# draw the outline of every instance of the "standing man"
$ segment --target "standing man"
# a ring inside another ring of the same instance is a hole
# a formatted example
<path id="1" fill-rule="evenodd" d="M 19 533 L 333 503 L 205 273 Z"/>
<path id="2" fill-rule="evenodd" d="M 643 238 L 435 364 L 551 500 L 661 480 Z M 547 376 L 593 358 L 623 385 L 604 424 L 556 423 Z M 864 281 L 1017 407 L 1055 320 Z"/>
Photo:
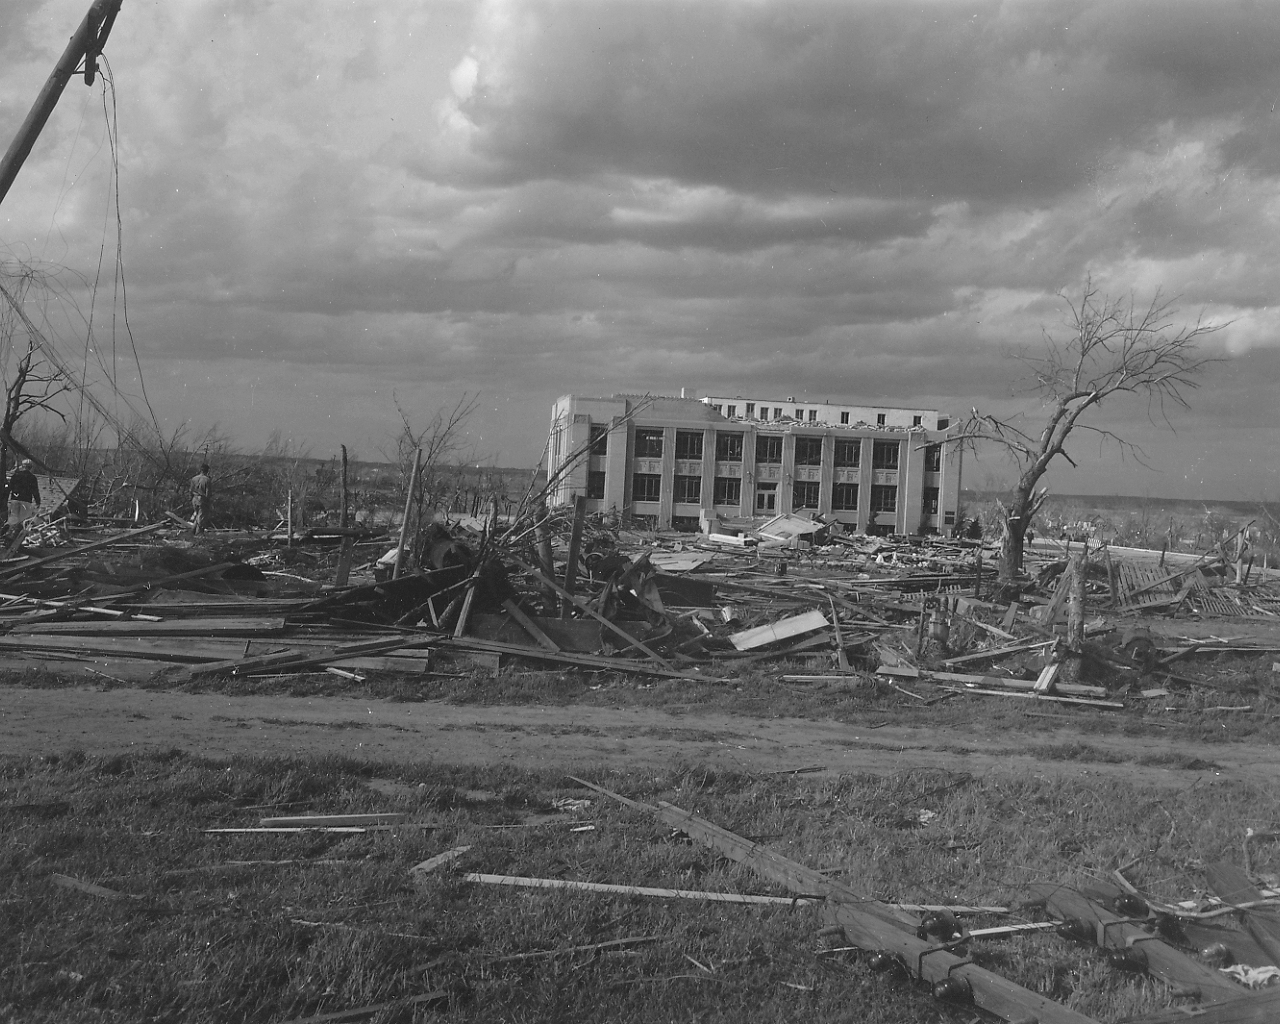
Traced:
<path id="1" fill-rule="evenodd" d="M 209 475 L 209 467 L 206 462 L 200 466 L 200 472 L 190 480 L 190 489 L 193 513 L 192 520 L 193 534 L 200 534 L 204 533 L 209 514 L 209 509 L 211 498 L 211 479 Z"/>
<path id="2" fill-rule="evenodd" d="M 8 480 L 9 524 L 13 525 L 24 522 L 35 514 L 41 503 L 37 479 L 32 470 L 33 462 L 29 459 L 23 459 Z"/>

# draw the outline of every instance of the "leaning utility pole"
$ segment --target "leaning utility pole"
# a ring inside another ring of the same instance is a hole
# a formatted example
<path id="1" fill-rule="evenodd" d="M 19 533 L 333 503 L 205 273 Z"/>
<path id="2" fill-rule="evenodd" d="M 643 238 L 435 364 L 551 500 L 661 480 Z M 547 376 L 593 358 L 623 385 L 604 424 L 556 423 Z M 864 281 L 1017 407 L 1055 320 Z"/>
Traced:
<path id="1" fill-rule="evenodd" d="M 123 0 L 94 0 L 87 14 L 71 38 L 66 48 L 0 163 L 0 203 L 4 200 L 13 181 L 56 105 L 67 83 L 75 73 L 82 60 L 86 85 L 91 85 L 98 70 L 97 58 L 101 53 Z"/>

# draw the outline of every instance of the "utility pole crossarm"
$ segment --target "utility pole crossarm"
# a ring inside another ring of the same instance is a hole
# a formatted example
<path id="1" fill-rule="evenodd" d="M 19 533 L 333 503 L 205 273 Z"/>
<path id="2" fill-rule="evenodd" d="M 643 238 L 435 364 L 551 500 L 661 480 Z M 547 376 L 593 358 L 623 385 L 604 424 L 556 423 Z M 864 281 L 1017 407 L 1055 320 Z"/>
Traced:
<path id="1" fill-rule="evenodd" d="M 87 14 L 75 32 L 0 163 L 0 203 L 4 200 L 12 183 L 57 103 L 67 83 L 83 59 L 86 85 L 91 85 L 97 69 L 97 58 L 101 53 L 123 0 L 94 0 Z"/>

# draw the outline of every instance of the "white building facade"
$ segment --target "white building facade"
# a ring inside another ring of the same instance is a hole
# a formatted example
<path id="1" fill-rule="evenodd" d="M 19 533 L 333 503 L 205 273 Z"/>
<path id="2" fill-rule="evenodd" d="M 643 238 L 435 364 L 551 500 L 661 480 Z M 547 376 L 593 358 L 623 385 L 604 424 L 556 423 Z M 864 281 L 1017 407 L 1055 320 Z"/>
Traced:
<path id="1" fill-rule="evenodd" d="M 568 395 L 554 403 L 549 444 L 549 472 L 556 480 L 551 501 L 564 505 L 585 494 L 589 511 L 614 511 L 648 519 L 657 527 L 698 530 L 700 519 L 770 517 L 783 512 L 814 513 L 858 531 L 879 534 L 952 533 L 958 516 L 962 462 L 959 446 L 944 444 L 951 433 L 949 416 L 930 410 L 723 397 L 696 399 L 626 395 L 598 398 Z"/>

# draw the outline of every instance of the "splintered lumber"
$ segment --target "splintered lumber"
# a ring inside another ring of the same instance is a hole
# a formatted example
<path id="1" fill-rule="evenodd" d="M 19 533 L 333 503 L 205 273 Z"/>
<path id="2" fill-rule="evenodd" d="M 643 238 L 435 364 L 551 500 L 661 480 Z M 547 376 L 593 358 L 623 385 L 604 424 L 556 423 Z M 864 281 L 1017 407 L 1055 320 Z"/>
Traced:
<path id="1" fill-rule="evenodd" d="M 168 522 L 161 522 L 142 528 L 129 531 L 85 545 L 61 550 L 50 555 L 27 562 L 4 571 L 0 572 L 0 580 L 7 580 L 24 574 L 32 569 L 42 567 L 90 551 L 96 550 L 153 533 L 168 526 Z"/>
<path id="2" fill-rule="evenodd" d="M 746 651 L 778 641 L 824 629 L 829 623 L 824 613 L 816 609 L 808 612 L 734 634 L 729 638 L 738 651 Z"/>
<path id="3" fill-rule="evenodd" d="M 1128 1024 L 1273 1024 L 1280 1019 L 1280 989 L 1255 994 L 1241 995 L 1233 999 L 1207 1006 L 1177 1006 L 1168 1010 L 1136 1018 L 1128 1018 Z"/>
<path id="4" fill-rule="evenodd" d="M 673 667 L 657 653 L 641 641 L 633 637 L 592 607 L 584 600 L 570 592 L 550 578 L 521 559 L 516 558 L 512 560 L 550 590 L 599 622 L 627 642 L 628 646 L 637 648 L 668 670 L 675 671 Z"/>
<path id="5" fill-rule="evenodd" d="M 1039 883 L 1029 887 L 1035 898 L 1044 899 L 1049 911 L 1065 920 L 1079 920 L 1094 930 L 1096 943 L 1101 947 L 1123 949 L 1137 945 L 1144 956 L 1150 973 L 1174 986 L 1198 990 L 1202 1001 L 1206 1003 L 1218 1003 L 1237 997 L 1241 990 L 1237 984 L 1219 972 L 1195 960 L 1168 944 L 1150 931 L 1112 912 L 1073 889 L 1058 885 Z"/>
<path id="6" fill-rule="evenodd" d="M 455 860 L 464 855 L 472 849 L 472 845 L 466 845 L 449 849 L 415 865 L 408 871 L 411 878 L 418 879 Z"/>
<path id="7" fill-rule="evenodd" d="M 1219 862 L 1206 867 L 1206 876 L 1210 889 L 1224 902 L 1234 905 L 1262 900 L 1262 893 L 1250 880 L 1241 868 L 1229 862 Z M 1243 922 L 1246 929 L 1275 965 L 1280 965 L 1280 916 L 1273 912 L 1255 909 L 1243 913 Z"/>
<path id="8" fill-rule="evenodd" d="M 572 880 L 475 873 L 467 873 L 461 877 L 466 882 L 530 888 L 565 889 L 609 894 L 702 900 L 703 901 L 747 904 L 798 905 L 816 902 L 816 898 L 800 896 L 789 897 L 702 891 L 589 882 Z"/>

